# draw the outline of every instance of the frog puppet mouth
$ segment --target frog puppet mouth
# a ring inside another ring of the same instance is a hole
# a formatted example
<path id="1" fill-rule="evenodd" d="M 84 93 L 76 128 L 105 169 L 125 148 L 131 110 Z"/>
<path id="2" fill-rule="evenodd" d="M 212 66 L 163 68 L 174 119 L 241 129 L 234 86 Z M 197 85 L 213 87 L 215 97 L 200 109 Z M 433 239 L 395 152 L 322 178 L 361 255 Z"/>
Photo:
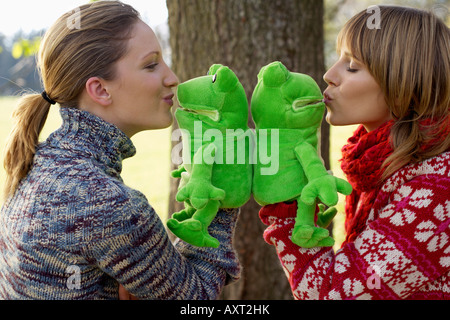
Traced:
<path id="1" fill-rule="evenodd" d="M 304 98 L 295 100 L 292 104 L 292 108 L 294 112 L 298 112 L 303 110 L 304 109 L 309 109 L 323 106 L 323 97 L 311 97 L 307 98 Z"/>
<path id="2" fill-rule="evenodd" d="M 194 115 L 198 115 L 207 117 L 211 119 L 212 121 L 217 122 L 220 120 L 220 115 L 218 111 L 218 110 L 213 109 L 209 109 L 206 107 L 197 108 L 197 107 L 186 106 L 180 105 L 179 108 L 180 110 Z"/>

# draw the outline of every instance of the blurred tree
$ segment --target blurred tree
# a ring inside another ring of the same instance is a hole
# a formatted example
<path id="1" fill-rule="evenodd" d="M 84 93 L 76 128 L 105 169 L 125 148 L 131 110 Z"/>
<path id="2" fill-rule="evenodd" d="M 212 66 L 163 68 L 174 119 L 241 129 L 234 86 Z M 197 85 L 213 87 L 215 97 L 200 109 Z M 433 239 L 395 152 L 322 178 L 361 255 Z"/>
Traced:
<path id="1" fill-rule="evenodd" d="M 323 1 L 311 0 L 288 0 L 278 1 L 256 0 L 229 0 L 225 1 L 213 0 L 167 0 L 169 15 L 170 43 L 172 50 L 172 68 L 182 81 L 205 74 L 212 63 L 220 63 L 228 66 L 235 71 L 242 83 L 249 99 L 257 80 L 257 75 L 261 67 L 275 60 L 282 61 L 290 70 L 312 75 L 323 88 L 322 76 L 324 72 L 323 25 Z M 242 208 L 235 237 L 235 243 L 243 268 L 242 279 L 237 283 L 226 288 L 223 294 L 223 299 L 292 299 L 292 294 L 279 263 L 278 258 L 271 247 L 264 242 L 262 235 L 265 227 L 259 220 L 258 213 L 260 206 L 252 199 Z M 172 185 L 170 212 L 178 211 L 181 205 L 174 200 L 178 183 L 174 178 Z M 325 148 L 325 158 L 329 157 L 327 151 L 328 134 L 326 130 L 324 136 Z M 250 126 L 254 126 L 250 119 Z"/>
<path id="2" fill-rule="evenodd" d="M 35 37 L 32 39 L 24 39 L 22 38 L 15 42 L 12 48 L 12 55 L 15 59 L 19 59 L 23 56 L 26 57 L 34 55 L 38 52 L 40 44 L 41 38 L 42 37 Z"/>
<path id="3" fill-rule="evenodd" d="M 27 35 L 19 30 L 10 40 L 0 36 L 0 45 L 4 48 L 0 55 L 0 95 L 16 95 L 25 90 L 41 90 L 41 85 L 39 75 L 36 71 L 36 61 L 35 54 L 37 53 L 40 41 L 40 36 L 44 31 L 33 31 Z"/>
<path id="4" fill-rule="evenodd" d="M 41 39 L 40 35 L 31 39 L 27 39 L 21 38 L 14 43 L 13 46 L 12 50 L 12 54 L 15 59 L 18 59 L 22 57 L 26 57 L 34 55 L 38 53 Z M 95 2 L 100 0 L 90 0 L 88 2 L 90 3 Z M 2 48 L 0 46 L 0 54 Z"/>

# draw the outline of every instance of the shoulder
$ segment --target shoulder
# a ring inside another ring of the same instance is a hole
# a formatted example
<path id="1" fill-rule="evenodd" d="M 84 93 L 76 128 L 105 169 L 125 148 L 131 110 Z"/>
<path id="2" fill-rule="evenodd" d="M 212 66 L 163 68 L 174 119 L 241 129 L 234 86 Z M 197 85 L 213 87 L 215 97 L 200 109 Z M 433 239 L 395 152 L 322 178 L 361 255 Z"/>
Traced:
<path id="1" fill-rule="evenodd" d="M 386 181 L 377 197 L 373 207 L 374 211 L 371 212 L 372 217 L 371 221 L 377 216 L 391 219 L 398 225 L 405 223 L 405 221 L 426 221 L 434 219 L 440 223 L 450 217 L 450 153 L 448 152 L 419 163 L 408 166 L 398 171 Z"/>
<path id="2" fill-rule="evenodd" d="M 34 188 L 39 189 L 39 207 L 45 208 L 42 212 L 49 212 L 48 217 L 42 217 L 50 226 L 72 238 L 82 242 L 88 242 L 102 239 L 106 237 L 124 234 L 149 223 L 150 220 L 156 219 L 157 216 L 144 194 L 124 184 L 120 177 L 110 176 L 92 160 L 79 158 L 62 157 L 56 160 L 58 164 L 51 170 L 38 170 L 30 180 Z"/>
<path id="3" fill-rule="evenodd" d="M 389 193 L 399 189 L 402 185 L 409 184 L 420 184 L 425 186 L 432 187 L 433 185 L 445 187 L 449 190 L 450 186 L 450 152 L 446 152 L 439 155 L 416 164 L 409 165 L 399 170 L 386 181 L 382 187 L 381 191 Z"/>
<path id="4" fill-rule="evenodd" d="M 416 211 L 422 215 L 432 214 L 433 210 L 440 210 L 439 208 L 447 206 L 450 202 L 450 151 L 419 163 L 407 166 L 399 170 L 394 174 L 384 183 L 379 192 L 373 206 L 374 211 L 371 212 L 371 222 L 380 211 L 387 210 L 388 212 L 401 211 Z"/>

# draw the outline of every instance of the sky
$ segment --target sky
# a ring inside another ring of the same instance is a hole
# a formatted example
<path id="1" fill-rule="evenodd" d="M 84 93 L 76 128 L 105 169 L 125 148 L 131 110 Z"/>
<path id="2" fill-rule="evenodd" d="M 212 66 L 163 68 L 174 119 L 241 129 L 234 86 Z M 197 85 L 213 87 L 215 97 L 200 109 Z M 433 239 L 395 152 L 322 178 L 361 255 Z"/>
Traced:
<path id="1" fill-rule="evenodd" d="M 33 30 L 39 30 L 47 28 L 63 14 L 72 10 L 81 5 L 90 2 L 87 0 L 1 0 L 0 9 L 0 33 L 8 37 L 12 36 L 20 30 L 27 33 Z M 167 21 L 168 14 L 165 0 L 122 0 L 122 2 L 132 5 L 140 13 L 143 20 L 153 28 Z"/>

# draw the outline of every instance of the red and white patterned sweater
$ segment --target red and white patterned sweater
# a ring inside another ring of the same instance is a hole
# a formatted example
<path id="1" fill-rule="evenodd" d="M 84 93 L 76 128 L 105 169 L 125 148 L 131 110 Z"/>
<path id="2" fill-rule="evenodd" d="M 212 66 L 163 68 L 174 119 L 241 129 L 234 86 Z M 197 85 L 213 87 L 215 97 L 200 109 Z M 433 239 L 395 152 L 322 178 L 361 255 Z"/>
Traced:
<path id="1" fill-rule="evenodd" d="M 260 212 L 261 219 L 268 227 L 264 233 L 264 239 L 270 244 L 274 245 L 292 288 L 293 296 L 298 299 L 450 299 L 450 151 L 420 163 L 403 168 L 388 179 L 377 196 L 366 225 L 366 229 L 352 242 L 346 243 L 336 252 L 331 248 L 321 248 L 303 249 L 293 244 L 290 238 L 297 206 L 282 203 L 263 207 Z"/>

